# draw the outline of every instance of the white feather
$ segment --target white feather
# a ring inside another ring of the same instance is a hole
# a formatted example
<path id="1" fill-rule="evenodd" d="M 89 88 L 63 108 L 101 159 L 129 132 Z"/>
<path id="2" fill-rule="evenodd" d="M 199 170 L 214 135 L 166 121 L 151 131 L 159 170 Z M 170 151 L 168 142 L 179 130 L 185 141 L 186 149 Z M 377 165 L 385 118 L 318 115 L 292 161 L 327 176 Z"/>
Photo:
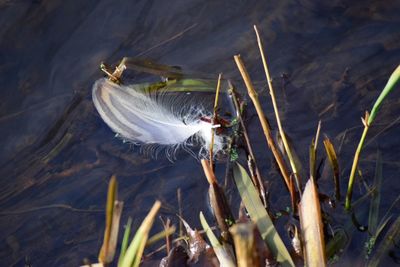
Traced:
<path id="1" fill-rule="evenodd" d="M 93 87 L 92 94 L 93 101 L 96 108 L 101 117 L 111 129 L 125 140 L 138 144 L 153 145 L 158 144 L 171 149 L 175 150 L 180 147 L 186 148 L 200 143 L 203 149 L 207 151 L 211 143 L 211 134 L 213 125 L 200 119 L 202 117 L 209 115 L 203 108 L 185 103 L 185 98 L 171 98 L 168 102 L 164 101 L 165 97 L 162 93 L 147 94 L 142 90 L 135 90 L 133 85 L 129 86 L 119 85 L 105 78 L 96 81 Z M 214 149 L 217 152 L 223 149 L 224 138 L 215 134 Z"/>

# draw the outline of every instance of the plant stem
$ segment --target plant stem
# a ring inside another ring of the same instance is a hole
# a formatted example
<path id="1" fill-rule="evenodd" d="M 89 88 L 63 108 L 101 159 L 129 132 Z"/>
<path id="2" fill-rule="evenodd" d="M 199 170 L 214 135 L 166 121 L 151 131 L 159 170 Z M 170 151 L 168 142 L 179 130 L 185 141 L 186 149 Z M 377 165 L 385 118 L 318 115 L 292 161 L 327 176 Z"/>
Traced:
<path id="1" fill-rule="evenodd" d="M 399 64 L 389 78 L 384 88 L 380 94 L 378 98 L 374 104 L 370 114 L 366 113 L 364 120 L 363 118 L 364 129 L 354 157 L 353 163 L 350 175 L 349 180 L 348 188 L 346 196 L 345 207 L 346 211 L 351 209 L 351 202 L 353 185 L 361 151 L 364 144 L 367 133 L 369 128 L 372 124 L 377 115 L 378 112 L 383 102 L 392 90 L 393 91 L 396 85 L 400 83 L 400 66 Z"/>
<path id="2" fill-rule="evenodd" d="M 284 131 L 281 122 L 278 108 L 274 91 L 272 84 L 266 59 L 261 39 L 258 31 L 256 25 L 254 25 L 254 29 L 256 33 L 257 39 L 258 44 L 260 52 L 267 81 L 269 89 L 274 110 L 278 127 L 282 140 L 285 149 L 294 175 L 297 187 L 301 195 L 301 179 L 298 172 L 295 162 L 293 158 L 291 149 L 290 148 Z"/>
<path id="3" fill-rule="evenodd" d="M 255 90 L 248 73 L 239 55 L 234 55 L 234 59 L 241 74 L 247 88 L 249 96 L 251 98 L 256 110 L 263 129 L 264 134 L 266 138 L 268 144 L 277 162 L 282 175 L 286 184 L 287 188 L 290 188 L 290 181 L 288 171 L 285 163 L 280 153 L 277 148 L 272 136 L 270 126 L 266 117 L 265 116 L 259 101 L 257 92 Z"/>
<path id="4" fill-rule="evenodd" d="M 215 126 L 214 125 L 216 121 L 217 111 L 219 94 L 221 82 L 222 74 L 220 73 L 218 77 L 215 99 L 213 111 L 213 116 L 211 121 L 212 125 L 213 126 Z M 209 163 L 212 169 L 213 167 L 213 149 L 215 137 L 215 129 L 216 128 L 212 127 L 211 131 L 211 135 L 210 152 L 210 159 Z"/>
<path id="5" fill-rule="evenodd" d="M 355 174 L 357 170 L 359 160 L 361 151 L 363 147 L 367 133 L 369 129 L 369 125 L 366 123 L 359 143 L 355 153 L 352 167 L 349 179 L 348 188 L 346 196 L 345 205 L 345 209 L 349 211 L 351 209 L 351 205 L 352 191 L 354 183 L 355 178 Z M 367 121 L 367 117 L 365 121 L 366 122 Z"/>

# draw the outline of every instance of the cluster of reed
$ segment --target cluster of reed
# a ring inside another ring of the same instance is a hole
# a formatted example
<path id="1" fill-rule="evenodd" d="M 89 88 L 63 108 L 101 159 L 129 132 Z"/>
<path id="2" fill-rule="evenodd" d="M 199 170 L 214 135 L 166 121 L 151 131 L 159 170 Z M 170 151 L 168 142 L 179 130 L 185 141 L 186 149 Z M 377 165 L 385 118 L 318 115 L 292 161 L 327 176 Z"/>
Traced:
<path id="1" fill-rule="evenodd" d="M 130 242 L 131 220 L 126 225 L 117 266 L 127 267 L 138 266 L 142 260 L 145 247 L 165 238 L 166 242 L 161 248 L 167 250 L 167 256 L 161 261 L 160 266 L 181 266 L 190 262 L 196 262 L 202 257 L 206 258 L 205 262 L 211 266 L 293 266 L 297 265 L 316 266 L 326 266 L 328 259 L 332 259 L 346 246 L 347 240 L 343 232 L 335 233 L 327 238 L 326 229 L 328 223 L 324 220 L 324 212 L 321 207 L 321 201 L 316 179 L 318 175 L 317 166 L 318 155 L 317 150 L 321 122 L 318 123 L 315 137 L 311 142 L 309 150 L 309 177 L 306 182 L 300 176 L 299 167 L 294 155 L 294 150 L 288 141 L 281 121 L 278 107 L 261 39 L 256 26 L 254 27 L 279 132 L 284 148 L 280 150 L 272 135 L 272 131 L 268 120 L 264 113 L 256 91 L 241 57 L 237 54 L 234 58 L 258 115 L 266 140 L 279 169 L 283 182 L 291 199 L 290 217 L 299 224 L 291 224 L 291 247 L 283 242 L 280 234 L 275 227 L 273 218 L 271 218 L 264 181 L 258 168 L 242 115 L 242 104 L 234 87 L 230 85 L 229 92 L 236 110 L 236 129 L 242 136 L 233 136 L 230 148 L 234 146 L 235 138 L 243 138 L 248 159 L 248 170 L 231 159 L 229 168 L 242 201 L 240 217 L 235 220 L 223 189 L 214 173 L 213 166 L 212 143 L 210 149 L 210 161 L 202 160 L 202 164 L 209 186 L 210 205 L 215 216 L 216 226 L 211 227 L 201 212 L 199 218 L 204 231 L 194 231 L 180 215 L 180 220 L 186 231 L 185 235 L 181 230 L 178 238 L 170 240 L 175 228 L 170 221 L 164 222 L 164 231 L 149 238 L 149 232 L 162 203 L 156 202 Z M 90 266 L 105 266 L 110 264 L 114 258 L 123 203 L 117 199 L 117 184 L 114 176 L 110 182 L 108 195 L 104 239 L 99 256 L 99 263 Z M 351 201 L 353 187 L 361 151 L 363 147 L 368 130 L 372 125 L 384 98 L 393 90 L 400 80 L 400 65 L 391 76 L 372 109 L 363 119 L 364 129 L 360 142 L 355 153 L 344 205 L 349 214 L 353 214 Z M 390 217 L 386 215 L 378 224 L 381 174 L 381 162 L 378 157 L 375 180 L 372 187 L 375 191 L 371 198 L 369 226 L 368 256 L 375 245 L 375 241 L 389 221 Z M 333 171 L 334 196 L 337 202 L 341 201 L 339 178 L 339 164 L 333 144 L 326 136 L 323 142 L 327 158 Z M 368 259 L 368 265 L 377 266 L 384 253 L 390 248 L 390 244 L 383 242 L 373 258 Z M 400 237 L 400 220 L 398 216 L 388 230 L 386 236 Z M 214 121 L 217 115 L 218 95 L 222 75 L 219 75 L 214 110 Z M 205 241 L 204 234 L 208 238 L 210 245 Z"/>

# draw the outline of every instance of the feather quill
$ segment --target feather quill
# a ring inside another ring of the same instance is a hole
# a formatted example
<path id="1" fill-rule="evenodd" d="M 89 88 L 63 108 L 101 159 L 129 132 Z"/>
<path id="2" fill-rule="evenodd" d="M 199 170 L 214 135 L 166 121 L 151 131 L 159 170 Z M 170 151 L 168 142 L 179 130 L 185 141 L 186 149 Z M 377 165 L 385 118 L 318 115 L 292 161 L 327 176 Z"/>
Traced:
<path id="1" fill-rule="evenodd" d="M 101 117 L 108 126 L 124 140 L 135 144 L 150 145 L 152 151 L 157 151 L 166 147 L 166 153 L 168 157 L 174 156 L 174 151 L 181 147 L 187 150 L 198 144 L 201 145 L 200 154 L 207 152 L 211 142 L 211 129 L 216 127 L 200 118 L 211 115 L 201 106 L 195 106 L 186 101 L 184 97 L 167 98 L 164 92 L 158 92 L 150 93 L 141 89 L 135 88 L 135 85 L 119 85 L 105 78 L 96 81 L 92 90 L 92 96 L 94 104 Z M 224 146 L 224 138 L 221 136 L 216 136 L 214 143 L 214 151 L 217 152 L 222 150 Z"/>

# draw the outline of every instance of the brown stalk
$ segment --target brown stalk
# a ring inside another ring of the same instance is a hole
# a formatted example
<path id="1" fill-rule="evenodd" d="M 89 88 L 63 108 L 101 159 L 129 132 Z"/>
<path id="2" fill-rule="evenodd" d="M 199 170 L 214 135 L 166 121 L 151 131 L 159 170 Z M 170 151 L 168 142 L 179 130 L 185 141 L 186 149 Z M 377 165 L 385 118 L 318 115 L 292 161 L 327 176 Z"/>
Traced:
<path id="1" fill-rule="evenodd" d="M 238 267 L 257 266 L 261 266 L 257 249 L 256 250 L 255 235 L 254 237 L 255 225 L 252 223 L 240 223 L 231 227 L 230 231 L 233 236 L 237 258 Z"/>
<path id="2" fill-rule="evenodd" d="M 210 204 L 212 209 L 223 239 L 226 243 L 232 244 L 233 242 L 229 232 L 229 227 L 234 223 L 234 219 L 225 196 L 224 192 L 218 184 L 210 165 L 208 164 L 206 160 L 202 160 L 201 162 L 208 181 L 210 185 L 209 188 L 209 196 Z"/>
<path id="3" fill-rule="evenodd" d="M 182 209 L 182 195 L 181 188 L 178 188 L 177 191 L 178 207 L 179 217 L 183 218 Z M 183 228 L 182 221 L 179 221 L 179 236 L 183 236 Z"/>
<path id="4" fill-rule="evenodd" d="M 241 74 L 247 88 L 250 97 L 255 107 L 265 136 L 269 147 L 271 150 L 277 162 L 282 175 L 286 185 L 288 189 L 290 185 L 290 180 L 288 171 L 285 163 L 278 149 L 272 136 L 271 129 L 267 119 L 265 116 L 258 98 L 258 94 L 255 90 L 248 73 L 239 55 L 235 55 L 234 59 Z"/>
<path id="5" fill-rule="evenodd" d="M 113 260 L 115 253 L 116 248 L 119 229 L 119 224 L 122 212 L 123 206 L 123 202 L 117 200 L 117 182 L 116 177 L 117 176 L 113 175 L 110 180 L 108 190 L 106 209 L 106 225 L 104 235 L 103 243 L 99 254 L 98 259 L 100 263 L 108 264 Z"/>
<path id="6" fill-rule="evenodd" d="M 122 83 L 120 79 L 123 73 L 126 68 L 126 62 L 128 58 L 124 57 L 119 64 L 111 74 L 111 72 L 106 65 L 102 62 L 100 66 L 100 69 L 108 76 L 109 80 L 118 84 Z"/>
<path id="7" fill-rule="evenodd" d="M 215 100 L 214 104 L 212 122 L 212 126 L 214 126 L 216 121 L 217 111 L 219 94 L 221 82 L 222 74 L 220 73 L 218 77 L 218 80 L 216 90 Z M 211 135 L 210 152 L 210 159 L 209 163 L 212 169 L 213 169 L 213 150 L 215 135 L 215 128 L 212 128 L 211 131 Z"/>
<path id="8" fill-rule="evenodd" d="M 312 141 L 310 148 L 310 176 L 316 178 L 316 168 L 317 152 L 317 148 L 319 140 L 320 131 L 321 127 L 321 119 L 318 124 L 315 138 Z"/>
<path id="9" fill-rule="evenodd" d="M 336 200 L 340 200 L 341 196 L 340 191 L 339 174 L 340 175 L 339 165 L 336 152 L 332 143 L 328 137 L 325 137 L 325 139 L 323 142 L 328 158 L 330 164 L 333 172 L 334 183 L 335 187 L 335 196 Z"/>
<path id="10" fill-rule="evenodd" d="M 291 203 L 293 215 L 297 213 L 297 200 L 296 187 L 294 182 L 292 176 L 290 176 L 290 184 L 289 191 L 291 198 Z"/>
<path id="11" fill-rule="evenodd" d="M 214 174 L 212 169 L 211 169 L 209 164 L 208 164 L 206 160 L 202 159 L 204 160 L 201 160 L 202 167 L 208 182 L 209 182 L 210 186 L 212 184 L 216 184 L 217 182 L 217 181 Z"/>
<path id="12" fill-rule="evenodd" d="M 264 52 L 263 45 L 256 26 L 254 24 L 254 29 L 256 33 L 257 39 L 258 44 L 267 81 L 269 89 L 274 110 L 278 127 L 283 144 L 285 149 L 293 172 L 297 187 L 301 195 L 301 178 L 297 169 L 297 167 L 293 158 L 292 152 L 287 141 L 285 132 L 284 132 L 280 118 L 278 106 L 276 100 L 275 93 L 273 88 L 269 71 L 266 59 Z"/>
<path id="13" fill-rule="evenodd" d="M 319 120 L 316 133 L 314 148 L 314 151 L 318 150 L 317 149 L 317 147 L 319 139 L 320 132 L 321 126 L 321 120 Z"/>

